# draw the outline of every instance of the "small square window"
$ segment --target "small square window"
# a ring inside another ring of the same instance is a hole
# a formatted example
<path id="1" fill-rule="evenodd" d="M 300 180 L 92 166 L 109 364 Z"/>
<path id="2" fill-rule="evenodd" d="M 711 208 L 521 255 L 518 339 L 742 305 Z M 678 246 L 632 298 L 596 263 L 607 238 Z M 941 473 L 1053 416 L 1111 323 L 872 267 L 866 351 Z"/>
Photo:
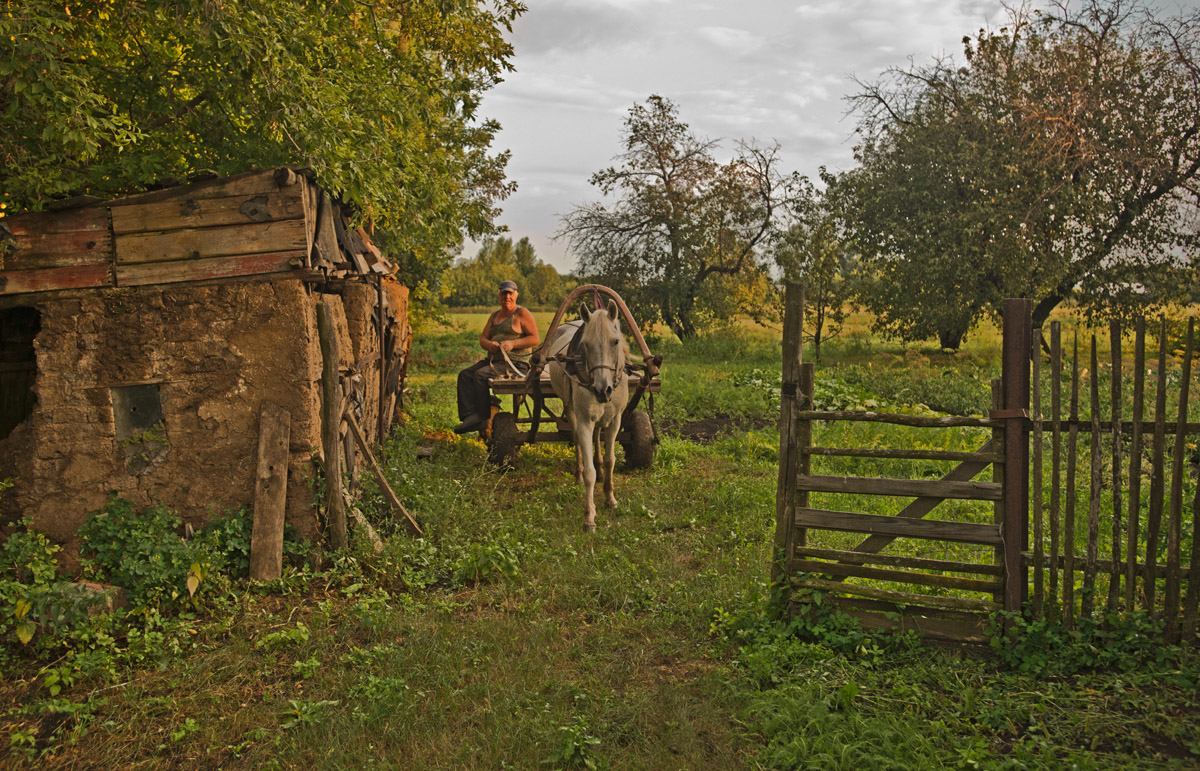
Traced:
<path id="1" fill-rule="evenodd" d="M 127 469 L 133 474 L 141 474 L 165 458 L 168 447 L 159 384 L 153 383 L 115 387 L 111 389 L 117 442 L 123 453 Z"/>

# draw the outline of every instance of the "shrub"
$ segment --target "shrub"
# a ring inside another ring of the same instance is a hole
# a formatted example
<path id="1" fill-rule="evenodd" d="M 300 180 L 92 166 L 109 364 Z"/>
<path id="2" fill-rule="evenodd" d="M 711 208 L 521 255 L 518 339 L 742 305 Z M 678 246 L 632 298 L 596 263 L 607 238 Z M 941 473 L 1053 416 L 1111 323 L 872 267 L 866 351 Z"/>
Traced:
<path id="1" fill-rule="evenodd" d="M 208 578 L 215 576 L 221 567 L 221 557 L 205 539 L 186 540 L 179 535 L 183 525 L 177 515 L 165 507 L 153 506 L 139 510 L 126 500 L 115 497 L 80 527 L 81 549 L 86 574 L 125 588 L 133 608 L 168 608 L 197 603 L 197 593 Z"/>

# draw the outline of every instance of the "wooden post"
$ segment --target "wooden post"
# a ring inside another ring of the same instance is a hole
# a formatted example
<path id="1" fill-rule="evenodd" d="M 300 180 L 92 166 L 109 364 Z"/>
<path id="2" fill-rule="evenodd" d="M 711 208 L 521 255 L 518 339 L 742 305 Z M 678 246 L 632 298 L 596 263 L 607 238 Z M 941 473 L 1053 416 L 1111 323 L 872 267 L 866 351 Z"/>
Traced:
<path id="1" fill-rule="evenodd" d="M 782 349 L 782 391 L 781 395 L 779 467 L 776 500 L 776 523 L 772 567 L 772 582 L 778 591 L 786 593 L 788 563 L 791 559 L 796 505 L 796 477 L 800 458 L 801 422 L 796 414 L 810 405 L 800 404 L 802 398 L 800 382 L 802 363 L 802 329 L 805 298 L 803 285 L 787 283 L 785 293 L 785 312 Z M 786 614 L 787 602 L 785 596 L 777 611 Z"/>
<path id="2" fill-rule="evenodd" d="M 1032 374 L 1032 404 L 1034 425 L 1032 469 L 1033 481 L 1033 550 L 1034 572 L 1034 596 L 1033 613 L 1035 617 L 1042 618 L 1044 613 L 1044 515 L 1042 402 L 1041 397 L 1042 383 L 1039 345 L 1043 331 L 1039 328 L 1034 331 L 1031 342 Z"/>
<path id="3" fill-rule="evenodd" d="M 1060 569 L 1061 551 L 1060 524 L 1062 520 L 1061 492 L 1062 484 L 1062 438 L 1061 434 L 1062 376 L 1061 322 L 1055 320 L 1051 325 L 1051 372 L 1052 378 L 1051 409 L 1052 415 L 1050 521 L 1050 567 L 1048 608 L 1053 617 L 1058 617 L 1058 578 Z"/>
<path id="4" fill-rule="evenodd" d="M 345 505 L 342 489 L 341 451 L 339 429 L 342 417 L 340 392 L 338 380 L 339 354 L 337 341 L 329 306 L 323 300 L 317 304 L 317 326 L 322 358 L 321 392 L 322 396 L 322 441 L 325 469 L 326 507 L 332 547 L 336 549 L 346 548 L 348 541 Z"/>
<path id="5" fill-rule="evenodd" d="M 1116 610 L 1120 597 L 1120 581 L 1122 573 L 1121 554 L 1122 482 L 1122 461 L 1121 446 L 1122 442 L 1121 405 L 1122 397 L 1122 335 L 1119 321 L 1111 321 L 1110 326 L 1110 354 L 1111 362 L 1110 399 L 1112 425 L 1111 454 L 1112 504 L 1111 543 L 1110 551 L 1112 564 L 1109 573 L 1109 587 L 1106 608 L 1111 613 Z"/>
<path id="6" fill-rule="evenodd" d="M 1003 339 L 1003 366 L 1005 427 L 1004 514 L 1002 529 L 1004 536 L 1004 609 L 1011 612 L 1020 611 L 1026 598 L 1027 583 L 1022 554 L 1028 547 L 1029 502 L 1028 497 L 1029 464 L 1028 410 L 1030 405 L 1030 367 L 1032 302 L 1027 299 L 1006 299 L 1003 303 L 1004 326 Z"/>
<path id="7" fill-rule="evenodd" d="M 1096 335 L 1092 333 L 1090 352 L 1089 399 L 1091 428 L 1089 439 L 1089 498 L 1086 552 L 1081 597 L 1081 617 L 1085 619 L 1092 617 L 1095 604 L 1095 586 L 1098 556 L 1099 516 L 1103 483 L 1101 446 L 1102 434 L 1100 425 L 1099 386 L 1099 370 Z"/>
<path id="8" fill-rule="evenodd" d="M 1185 472 L 1186 432 L 1195 326 L 1195 318 L 1189 318 L 1184 353 L 1176 423 L 1177 427 L 1172 459 L 1172 472 L 1167 539 L 1167 579 L 1164 597 L 1164 623 L 1167 641 L 1171 643 L 1179 642 L 1179 619 L 1181 592 L 1180 584 L 1182 543 L 1181 539 L 1183 500 L 1183 479 Z"/>
<path id="9" fill-rule="evenodd" d="M 1125 604 L 1128 611 L 1134 610 L 1137 596 L 1136 589 L 1137 561 L 1139 539 L 1143 441 L 1143 407 L 1145 384 L 1145 319 L 1139 316 L 1136 320 L 1135 331 L 1134 383 L 1131 448 L 1129 480 L 1129 522 L 1127 527 Z"/>
<path id="10" fill-rule="evenodd" d="M 249 575 L 253 580 L 272 580 L 281 577 L 291 418 L 289 411 L 264 400 L 260 409 L 259 438 L 257 456 L 257 467 L 252 525 Z"/>
<path id="11" fill-rule="evenodd" d="M 1155 415 L 1153 433 L 1151 464 L 1152 470 L 1147 528 L 1144 589 L 1145 593 L 1145 605 L 1147 612 L 1154 614 L 1156 604 L 1157 558 L 1164 496 L 1165 434 L 1166 390 L 1167 386 L 1166 365 L 1166 350 L 1168 345 L 1166 321 L 1165 316 L 1160 318 L 1158 365 L 1156 375 Z"/>
<path id="12" fill-rule="evenodd" d="M 1064 560 L 1063 575 L 1063 623 L 1069 628 L 1073 627 L 1075 618 L 1074 605 L 1074 575 L 1076 530 L 1075 526 L 1077 453 L 1078 447 L 1079 401 L 1079 368 L 1078 329 L 1073 330 L 1073 343 L 1070 404 L 1068 436 L 1066 455 L 1066 494 L 1063 537 Z"/>

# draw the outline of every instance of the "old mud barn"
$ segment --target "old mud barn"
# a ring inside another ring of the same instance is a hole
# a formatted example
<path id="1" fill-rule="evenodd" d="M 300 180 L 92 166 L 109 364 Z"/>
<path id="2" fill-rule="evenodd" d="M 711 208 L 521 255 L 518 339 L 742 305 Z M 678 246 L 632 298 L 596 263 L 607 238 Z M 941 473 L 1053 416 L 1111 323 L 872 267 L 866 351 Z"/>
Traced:
<path id="1" fill-rule="evenodd" d="M 408 290 L 394 279 L 394 267 L 362 229 L 351 227 L 342 206 L 303 172 L 285 168 L 212 179 L 105 202 L 83 201 L 70 208 L 0 220 L 0 476 L 16 483 L 0 499 L 0 521 L 10 525 L 20 514 L 64 547 L 68 563 L 76 557 L 76 528 L 114 492 L 140 505 L 165 503 L 193 525 L 237 507 L 251 506 L 262 490 L 268 414 L 275 425 L 269 439 L 277 444 L 274 497 L 293 528 L 310 536 L 318 526 L 313 479 L 325 456 L 322 433 L 322 349 L 317 316 L 326 317 L 334 334 L 324 354 L 335 358 L 336 415 L 351 415 L 368 442 L 380 439 L 391 423 L 402 387 L 410 335 L 407 319 Z M 354 474 L 355 442 L 345 424 L 335 446 L 348 473 Z"/>

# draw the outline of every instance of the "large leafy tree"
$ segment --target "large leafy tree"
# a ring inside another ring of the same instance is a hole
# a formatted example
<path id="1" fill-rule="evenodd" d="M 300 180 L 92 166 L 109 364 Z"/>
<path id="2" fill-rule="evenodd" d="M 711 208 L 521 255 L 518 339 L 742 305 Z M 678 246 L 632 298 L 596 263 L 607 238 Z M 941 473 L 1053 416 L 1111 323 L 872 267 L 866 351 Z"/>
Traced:
<path id="1" fill-rule="evenodd" d="M 610 201 L 581 206 L 565 217 L 562 230 L 578 259 L 578 273 L 614 286 L 636 305 L 642 315 L 660 318 L 682 339 L 697 334 L 698 302 L 709 280 L 755 270 L 763 247 L 777 234 L 779 217 L 784 213 L 789 180 L 778 172 L 777 148 L 763 148 L 747 143 L 740 144 L 732 160 L 722 163 L 715 158 L 716 143 L 697 138 L 680 118 L 673 102 L 658 95 L 631 107 L 624 125 L 624 151 L 616 157 L 616 164 L 593 174 L 591 182 Z"/>
<path id="2" fill-rule="evenodd" d="M 891 72 L 882 82 L 866 85 L 856 101 L 862 115 L 859 167 L 838 178 L 831 191 L 876 281 L 862 297 L 885 329 L 910 339 L 937 335 L 945 346 L 957 347 L 979 313 L 993 311 L 1005 295 L 1035 299 L 1035 325 L 1063 301 L 1072 299 L 1092 315 L 1113 316 L 1180 298 L 1196 281 L 1200 182 L 1200 15 L 1162 20 L 1135 3 L 1091 0 L 1079 5 L 1062 3 L 1046 13 L 1014 8 L 1008 26 L 964 39 L 965 63 L 942 62 Z"/>
<path id="3" fill-rule="evenodd" d="M 54 0 L 7 0 L 0 3 L 0 192 L 9 211 L 39 209 L 55 198 L 77 193 L 105 196 L 209 169 L 225 174 L 282 164 L 302 164 L 379 228 L 392 253 L 404 257 L 416 278 L 432 277 L 464 235 L 489 233 L 497 204 L 511 189 L 503 174 L 507 155 L 489 150 L 498 125 L 478 117 L 479 99 L 507 70 L 512 51 L 504 35 L 523 8 L 516 0 L 383 0 L 377 3 L 348 0 L 91 0 L 79 4 Z"/>

